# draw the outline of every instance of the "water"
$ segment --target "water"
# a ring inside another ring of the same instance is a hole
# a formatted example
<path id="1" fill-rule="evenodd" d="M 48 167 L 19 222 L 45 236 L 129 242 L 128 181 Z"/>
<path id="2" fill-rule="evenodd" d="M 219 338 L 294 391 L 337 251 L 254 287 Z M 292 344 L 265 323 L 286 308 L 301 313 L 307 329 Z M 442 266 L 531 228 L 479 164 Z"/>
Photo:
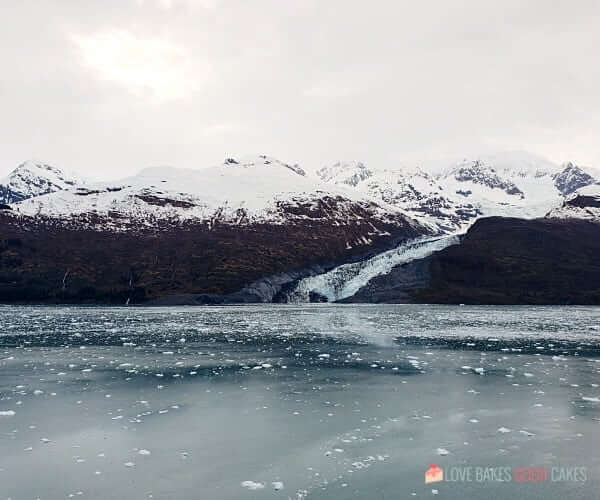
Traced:
<path id="1" fill-rule="evenodd" d="M 600 307 L 468 307 L 404 305 L 307 305 L 180 308 L 0 307 L 0 499 L 150 499 L 378 499 L 427 498 L 466 499 L 597 499 L 600 480 Z M 556 476 L 541 482 L 518 482 L 511 479 L 517 467 L 541 466 Z M 488 466 L 511 472 L 510 481 L 478 481 L 477 475 Z M 432 462 L 445 469 L 447 481 L 424 485 L 424 472 Z"/>

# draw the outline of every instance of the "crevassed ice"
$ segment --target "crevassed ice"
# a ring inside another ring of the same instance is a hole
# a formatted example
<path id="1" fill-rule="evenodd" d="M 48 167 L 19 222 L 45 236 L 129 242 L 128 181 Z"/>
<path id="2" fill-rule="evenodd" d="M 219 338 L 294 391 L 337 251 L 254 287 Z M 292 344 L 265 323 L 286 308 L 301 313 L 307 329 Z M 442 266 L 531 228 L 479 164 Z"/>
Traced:
<path id="1" fill-rule="evenodd" d="M 315 292 L 327 298 L 331 302 L 352 296 L 372 279 L 377 276 L 388 274 L 396 266 L 415 260 L 424 258 L 451 245 L 458 244 L 460 240 L 459 234 L 435 238 L 421 238 L 404 243 L 396 248 L 379 254 L 369 259 L 359 262 L 341 265 L 326 273 L 302 279 L 289 295 L 290 302 L 309 302 L 310 292 Z"/>

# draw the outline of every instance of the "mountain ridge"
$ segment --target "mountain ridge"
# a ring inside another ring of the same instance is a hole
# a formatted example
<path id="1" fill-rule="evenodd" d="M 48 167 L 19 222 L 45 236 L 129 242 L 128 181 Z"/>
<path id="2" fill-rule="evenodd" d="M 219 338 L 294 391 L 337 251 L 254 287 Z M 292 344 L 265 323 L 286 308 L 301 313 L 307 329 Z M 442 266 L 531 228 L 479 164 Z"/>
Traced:
<path id="1" fill-rule="evenodd" d="M 431 243 L 431 250 L 413 243 L 425 239 L 462 233 L 488 216 L 517 216 L 534 221 L 540 217 L 564 222 L 552 226 L 556 231 L 569 226 L 571 220 L 600 221 L 600 195 L 596 176 L 572 163 L 560 165 L 527 159 L 512 165 L 497 159 L 463 160 L 434 175 L 418 167 L 371 168 L 361 162 L 337 162 L 314 173 L 265 155 L 228 159 L 215 166 L 196 169 L 149 167 L 132 176 L 110 182 L 95 182 L 66 174 L 42 162 L 21 164 L 0 187 L 0 192 L 10 192 L 12 201 L 0 204 L 0 300 L 28 302 L 86 302 L 184 304 L 286 301 L 295 294 L 305 300 L 351 300 L 348 289 L 363 297 L 368 290 L 385 299 L 387 274 L 400 280 L 395 290 L 405 299 L 416 296 L 403 288 L 425 286 L 422 277 L 439 251 L 453 254 L 454 250 L 440 250 L 445 244 Z M 325 292 L 332 286 L 345 292 Z M 378 282 L 384 283 L 378 292 L 373 287 Z M 412 269 L 414 274 L 401 272 L 401 268 Z"/>

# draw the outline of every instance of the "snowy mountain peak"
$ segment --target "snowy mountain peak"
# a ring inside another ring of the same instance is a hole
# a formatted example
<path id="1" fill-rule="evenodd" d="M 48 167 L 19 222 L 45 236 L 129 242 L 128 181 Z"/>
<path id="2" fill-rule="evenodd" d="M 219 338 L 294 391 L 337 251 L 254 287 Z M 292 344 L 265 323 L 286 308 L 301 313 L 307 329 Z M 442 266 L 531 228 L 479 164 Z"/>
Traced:
<path id="1" fill-rule="evenodd" d="M 268 167 L 281 167 L 286 168 L 301 176 L 306 176 L 306 172 L 297 164 L 291 165 L 280 161 L 275 158 L 265 155 L 259 155 L 257 156 L 244 157 L 238 160 L 238 159 L 231 157 L 225 159 L 222 166 L 227 167 L 250 168 L 259 166 Z"/>
<path id="2" fill-rule="evenodd" d="M 572 162 L 563 163 L 563 170 L 553 176 L 554 183 L 556 187 L 563 196 L 567 196 L 573 193 L 579 189 L 588 185 L 595 184 L 597 180 Z"/>
<path id="3" fill-rule="evenodd" d="M 359 161 L 341 161 L 329 166 L 325 166 L 317 171 L 317 175 L 325 182 L 331 182 L 337 184 L 355 187 L 373 175 L 373 171 L 367 168 L 365 164 Z"/>
<path id="4" fill-rule="evenodd" d="M 84 183 L 79 177 L 65 172 L 55 167 L 39 161 L 30 160 L 21 164 L 6 177 L 0 181 L 0 202 L 5 203 L 13 203 L 37 196 L 48 194 L 53 192 L 72 189 L 74 186 Z"/>

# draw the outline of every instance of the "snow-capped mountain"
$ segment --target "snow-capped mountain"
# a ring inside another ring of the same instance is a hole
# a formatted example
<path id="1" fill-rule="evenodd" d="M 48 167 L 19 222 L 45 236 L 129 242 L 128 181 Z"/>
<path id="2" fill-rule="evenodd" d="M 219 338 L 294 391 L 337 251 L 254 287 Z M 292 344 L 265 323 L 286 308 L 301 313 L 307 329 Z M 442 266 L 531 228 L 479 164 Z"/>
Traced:
<path id="1" fill-rule="evenodd" d="M 44 163 L 31 160 L 20 165 L 6 177 L 0 180 L 0 203 L 8 204 L 17 202 L 34 197 L 60 191 L 73 189 L 74 187 L 83 183 L 82 179 L 77 176 L 71 174 L 67 174 L 60 169 Z"/>
<path id="2" fill-rule="evenodd" d="M 433 232 L 448 233 L 465 230 L 476 219 L 483 216 L 498 215 L 532 218 L 542 216 L 561 206 L 565 199 L 581 188 L 598 182 L 598 172 L 570 163 L 558 165 L 528 153 L 512 152 L 462 160 L 435 174 L 413 167 L 372 168 L 361 162 L 341 162 L 322 168 L 312 175 L 296 164 L 292 165 L 264 155 L 241 158 L 228 158 L 220 165 L 195 169 L 164 167 L 147 168 L 134 176 L 113 182 L 93 183 L 41 162 L 28 161 L 22 164 L 0 183 L 0 203 L 11 204 L 15 211 L 23 215 L 47 217 L 115 228 L 136 224 L 151 227 L 159 221 L 170 223 L 198 222 L 237 224 L 264 222 L 280 223 L 305 217 L 325 217 L 340 221 L 352 219 L 354 208 L 360 207 L 382 222 L 397 216 L 410 216 Z"/>
<path id="3" fill-rule="evenodd" d="M 442 185 L 436 177 L 418 168 L 410 169 L 405 167 L 376 169 L 367 168 L 362 162 L 339 162 L 331 166 L 324 167 L 317 171 L 317 175 L 325 182 L 352 187 L 372 199 L 382 201 L 387 204 L 401 209 L 422 223 L 440 232 L 452 232 L 464 225 L 480 214 L 477 208 L 468 202 L 458 201 L 448 196 Z"/>
<path id="4" fill-rule="evenodd" d="M 527 153 L 511 152 L 459 161 L 436 175 L 430 174 L 418 168 L 388 168 L 374 169 L 357 162 L 342 162 L 320 169 L 317 173 L 323 181 L 352 187 L 372 198 L 400 208 L 421 222 L 444 232 L 463 231 L 479 217 L 496 215 L 531 218 L 541 217 L 554 208 L 561 205 L 565 197 L 581 187 L 596 183 L 595 171 L 569 163 L 561 166 Z"/>
<path id="5" fill-rule="evenodd" d="M 60 190 L 41 196 L 29 197 L 13 205 L 14 211 L 21 215 L 67 220 L 88 226 L 118 229 L 130 226 L 158 227 L 162 224 L 205 223 L 210 226 L 216 223 L 235 225 L 262 223 L 284 224 L 288 222 L 315 219 L 328 220 L 337 224 L 355 224 L 360 217 L 384 224 L 394 224 L 395 219 L 409 220 L 400 208 L 376 201 L 355 190 L 324 184 L 317 178 L 307 176 L 305 171 L 297 165 L 289 165 L 267 155 L 239 159 L 229 158 L 215 167 L 192 169 L 165 167 L 146 168 L 136 175 L 116 182 L 73 184 L 71 190 Z M 386 230 L 374 226 L 359 244 L 368 244 L 372 236 L 387 235 Z M 348 246 L 357 244 L 349 241 Z"/>

